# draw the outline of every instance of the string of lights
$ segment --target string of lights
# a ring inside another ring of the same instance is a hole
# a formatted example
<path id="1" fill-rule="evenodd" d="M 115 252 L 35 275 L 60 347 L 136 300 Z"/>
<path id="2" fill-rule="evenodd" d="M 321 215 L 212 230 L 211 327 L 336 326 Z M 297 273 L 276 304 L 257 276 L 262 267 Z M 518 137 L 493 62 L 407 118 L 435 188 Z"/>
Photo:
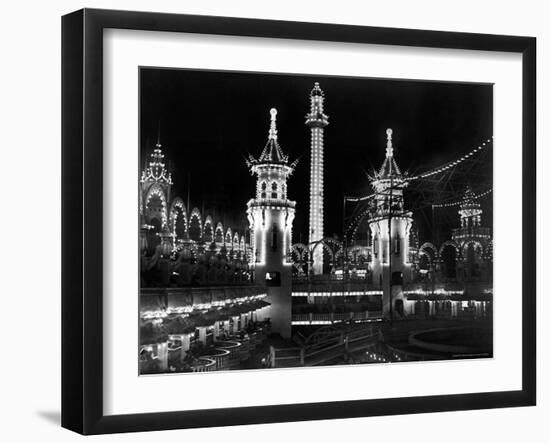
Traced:
<path id="1" fill-rule="evenodd" d="M 344 197 L 346 201 L 352 202 L 356 202 L 365 201 L 375 197 L 377 195 L 375 194 L 374 193 L 369 195 L 361 197 L 352 197 L 346 196 Z"/>
<path id="2" fill-rule="evenodd" d="M 493 137 L 487 139 L 479 145 L 474 148 L 468 153 L 453 161 L 445 164 L 429 171 L 406 178 L 407 182 L 428 178 L 445 172 L 459 165 L 465 161 L 471 158 L 483 150 L 489 147 L 493 140 Z M 347 230 L 352 232 L 352 238 L 356 233 L 360 222 L 369 212 L 369 208 L 356 214 L 350 222 L 349 222 Z M 356 203 L 366 201 L 375 198 L 377 194 L 373 193 L 362 197 L 355 197 L 345 196 L 344 198 L 346 202 Z M 458 201 L 449 203 L 436 204 L 430 205 L 434 208 L 440 208 L 458 206 L 462 203 L 462 199 Z M 473 196 L 475 199 L 482 198 L 492 191 L 492 189 Z"/>
<path id="3" fill-rule="evenodd" d="M 408 177 L 407 180 L 409 181 L 426 178 L 439 174 L 448 170 L 460 164 L 466 160 L 473 156 L 477 153 L 487 148 L 492 142 L 492 137 L 476 147 L 467 154 L 454 161 L 432 170 L 412 177 Z"/>
<path id="4" fill-rule="evenodd" d="M 458 201 L 440 204 L 435 204 L 431 206 L 434 208 L 444 208 L 460 206 L 465 201 L 461 200 Z M 488 190 L 481 193 L 472 195 L 473 200 L 477 200 L 479 199 L 486 196 L 492 192 L 492 188 Z"/>

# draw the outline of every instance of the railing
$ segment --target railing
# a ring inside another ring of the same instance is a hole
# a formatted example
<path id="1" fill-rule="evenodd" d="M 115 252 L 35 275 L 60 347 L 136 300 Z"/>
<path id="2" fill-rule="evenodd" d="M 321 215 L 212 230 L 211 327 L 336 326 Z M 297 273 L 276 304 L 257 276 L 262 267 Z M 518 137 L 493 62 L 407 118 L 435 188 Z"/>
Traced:
<path id="1" fill-rule="evenodd" d="M 491 228 L 478 226 L 470 227 L 456 228 L 452 230 L 453 237 L 463 237 L 474 238 L 478 237 L 483 238 L 489 238 L 491 235 Z"/>
<path id="2" fill-rule="evenodd" d="M 200 357 L 196 360 L 200 361 L 195 365 L 191 366 L 192 373 L 193 372 L 210 372 L 216 370 L 216 360 L 213 359 L 208 357 Z"/>
<path id="3" fill-rule="evenodd" d="M 465 301 L 473 300 L 488 301 L 492 299 L 493 284 L 486 282 L 459 282 L 455 281 L 442 283 L 435 282 L 417 283 L 410 283 L 403 286 L 403 291 L 409 300 L 423 300 L 438 301 L 442 300 Z"/>
<path id="4" fill-rule="evenodd" d="M 382 318 L 382 311 L 367 311 L 365 312 L 333 313 L 335 312 L 327 313 L 319 313 L 297 314 L 292 314 L 292 321 L 293 325 L 320 324 L 326 324 L 339 323 L 350 320 L 356 321 L 375 320 Z"/>
<path id="5" fill-rule="evenodd" d="M 209 354 L 201 356 L 203 358 L 207 358 L 215 361 L 216 365 L 215 370 L 220 370 L 225 369 L 228 365 L 229 361 L 230 351 L 226 349 L 220 348 L 216 348 L 214 353 Z"/>
<path id="6" fill-rule="evenodd" d="M 304 365 L 304 348 L 297 347 L 287 348 L 274 348 L 272 345 L 270 348 L 269 363 L 270 367 L 274 368 L 277 367 L 288 367 L 299 366 Z"/>
<path id="7" fill-rule="evenodd" d="M 215 344 L 217 348 L 225 350 L 229 352 L 228 361 L 228 366 L 233 367 L 238 366 L 241 360 L 241 356 L 240 349 L 242 345 L 237 341 L 229 340 L 227 341 L 217 341 Z"/>
<path id="8" fill-rule="evenodd" d="M 323 293 L 327 296 L 331 296 L 332 294 L 339 295 L 346 294 L 351 296 L 360 295 L 381 295 L 382 293 L 380 287 L 370 284 L 364 279 L 356 279 L 350 280 L 346 279 L 346 281 L 338 280 L 310 281 L 298 279 L 299 280 L 293 280 L 292 287 L 292 293 L 301 293 L 315 295 Z"/>
<path id="9" fill-rule="evenodd" d="M 172 288 L 171 287 L 161 288 L 148 288 L 142 287 L 140 290 L 140 296 L 153 296 L 190 295 L 195 295 L 199 296 L 204 295 L 209 295 L 224 294 L 234 292 L 265 293 L 265 286 L 249 284 L 244 284 L 240 283 L 235 285 L 229 284 L 202 286 L 196 286 Z"/>
<path id="10" fill-rule="evenodd" d="M 381 334 L 381 330 L 378 326 L 370 325 L 368 328 L 361 328 L 336 331 L 319 342 L 300 347 L 284 348 L 280 348 L 270 347 L 269 363 L 271 368 L 289 366 L 314 366 L 329 360 L 335 359 L 371 346 L 382 338 Z"/>
<path id="11" fill-rule="evenodd" d="M 248 206 L 252 207 L 271 206 L 276 207 L 286 207 L 295 208 L 296 202 L 291 200 L 283 199 L 263 198 L 258 199 L 253 199 L 248 202 Z"/>
<path id="12" fill-rule="evenodd" d="M 304 364 L 314 365 L 350 352 L 355 352 L 363 348 L 371 345 L 380 338 L 380 329 L 376 328 L 371 325 L 366 331 L 362 329 L 348 332 L 343 331 L 339 334 L 307 347 L 304 356 Z"/>

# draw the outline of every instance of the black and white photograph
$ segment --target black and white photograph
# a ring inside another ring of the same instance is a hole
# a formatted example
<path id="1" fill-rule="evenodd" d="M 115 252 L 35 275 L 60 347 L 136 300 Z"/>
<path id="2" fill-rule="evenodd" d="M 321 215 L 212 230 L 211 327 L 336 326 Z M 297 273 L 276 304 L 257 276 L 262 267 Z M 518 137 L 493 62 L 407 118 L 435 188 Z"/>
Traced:
<path id="1" fill-rule="evenodd" d="M 550 385 L 544 378 L 550 365 L 545 269 L 550 267 L 550 174 L 550 158 L 543 143 L 550 118 L 550 89 L 540 86 L 550 74 L 550 29 L 543 2 L 466 1 L 453 8 L 435 0 L 364 2 L 209 0 L 205 2 L 124 0 L 30 1 L 3 4 L 2 110 L 5 195 L 2 292 L 6 308 L 0 324 L 5 340 L 2 379 L 2 441 L 71 443 L 92 435 L 95 442 L 158 443 L 158 439 L 232 443 L 337 443 L 341 440 L 429 443 L 544 441 L 550 410 Z"/>
<path id="2" fill-rule="evenodd" d="M 140 268 L 139 317 L 139 375 L 319 366 L 381 364 L 493 357 L 492 213 L 493 167 L 493 84 L 174 69 L 141 66 L 139 72 L 140 116 L 139 232 Z"/>

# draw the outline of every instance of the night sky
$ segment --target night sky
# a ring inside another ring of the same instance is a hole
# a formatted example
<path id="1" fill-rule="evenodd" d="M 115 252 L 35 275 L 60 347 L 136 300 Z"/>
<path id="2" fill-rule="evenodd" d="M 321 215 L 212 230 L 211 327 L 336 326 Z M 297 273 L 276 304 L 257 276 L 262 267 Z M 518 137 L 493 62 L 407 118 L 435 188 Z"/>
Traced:
<path id="1" fill-rule="evenodd" d="M 173 192 L 187 202 L 188 190 L 191 203 L 228 226 L 246 226 L 246 203 L 255 194 L 255 178 L 250 175 L 244 159 L 248 152 L 257 158 L 267 141 L 270 107 L 277 108 L 278 137 L 283 152 L 289 154 L 290 161 L 300 157 L 300 162 L 288 184 L 288 198 L 298 201 L 294 226 L 294 242 L 307 242 L 309 202 L 309 168 L 310 132 L 304 123 L 304 115 L 309 112 L 309 92 L 317 80 L 325 93 L 325 110 L 330 123 L 325 132 L 325 236 L 341 235 L 343 195 L 368 195 L 371 191 L 366 174 L 381 166 L 385 153 L 385 129 L 393 128 L 394 155 L 402 171 L 419 172 L 456 159 L 492 136 L 492 86 L 485 84 L 383 80 L 360 78 L 270 74 L 142 68 L 140 72 L 140 155 L 142 166 L 154 147 L 160 127 L 160 138 L 174 181 Z M 491 182 L 491 164 L 484 169 L 483 187 Z M 487 211 L 492 200 L 481 201 Z M 472 184 L 474 191 L 482 185 L 475 180 Z"/>

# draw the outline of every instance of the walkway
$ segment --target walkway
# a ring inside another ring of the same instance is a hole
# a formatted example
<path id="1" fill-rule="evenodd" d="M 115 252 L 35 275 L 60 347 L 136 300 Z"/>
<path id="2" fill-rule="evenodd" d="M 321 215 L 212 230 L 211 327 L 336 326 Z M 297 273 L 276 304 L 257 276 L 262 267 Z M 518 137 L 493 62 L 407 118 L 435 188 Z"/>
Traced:
<path id="1" fill-rule="evenodd" d="M 380 326 L 368 324 L 352 327 L 346 326 L 330 331 L 317 341 L 311 342 L 305 342 L 303 346 L 298 347 L 284 348 L 270 347 L 269 364 L 271 368 L 280 367 L 314 366 L 342 357 L 346 358 L 349 353 L 356 352 L 368 348 L 382 339 L 381 330 Z"/>

